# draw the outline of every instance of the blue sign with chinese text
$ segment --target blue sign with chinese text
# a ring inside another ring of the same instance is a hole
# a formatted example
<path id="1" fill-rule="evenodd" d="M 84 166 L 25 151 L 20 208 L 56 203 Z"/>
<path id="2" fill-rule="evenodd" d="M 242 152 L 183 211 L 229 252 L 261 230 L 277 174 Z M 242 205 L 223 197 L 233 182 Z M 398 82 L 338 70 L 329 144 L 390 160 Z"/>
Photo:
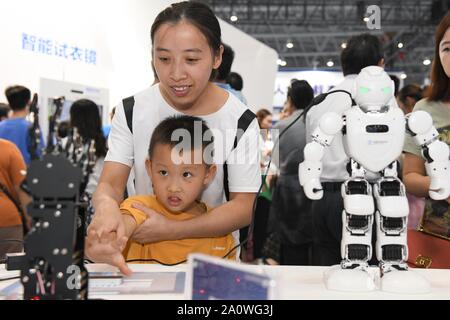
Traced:
<path id="1" fill-rule="evenodd" d="M 95 65 L 97 64 L 97 54 L 95 50 L 90 49 L 79 46 L 68 44 L 64 42 L 60 42 L 52 39 L 40 37 L 26 33 L 22 33 L 22 49 L 25 50 L 35 52 L 41 54 L 63 58 L 69 60 L 81 62 L 88 64 Z"/>

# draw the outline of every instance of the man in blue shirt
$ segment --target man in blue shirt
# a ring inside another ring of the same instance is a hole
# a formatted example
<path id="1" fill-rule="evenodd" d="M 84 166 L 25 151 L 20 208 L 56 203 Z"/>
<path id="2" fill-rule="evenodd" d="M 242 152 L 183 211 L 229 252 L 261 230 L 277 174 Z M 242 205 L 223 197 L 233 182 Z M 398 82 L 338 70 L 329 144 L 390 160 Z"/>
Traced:
<path id="1" fill-rule="evenodd" d="M 12 112 L 10 119 L 5 120 L 0 123 L 0 138 L 8 140 L 14 143 L 20 150 L 28 166 L 31 160 L 29 150 L 30 140 L 30 135 L 29 130 L 31 123 L 25 119 L 29 112 L 29 106 L 31 97 L 31 93 L 29 89 L 22 86 L 17 85 L 9 87 L 5 90 L 5 94 Z M 43 147 L 42 136 L 40 140 L 41 142 L 37 152 L 39 156 Z"/>

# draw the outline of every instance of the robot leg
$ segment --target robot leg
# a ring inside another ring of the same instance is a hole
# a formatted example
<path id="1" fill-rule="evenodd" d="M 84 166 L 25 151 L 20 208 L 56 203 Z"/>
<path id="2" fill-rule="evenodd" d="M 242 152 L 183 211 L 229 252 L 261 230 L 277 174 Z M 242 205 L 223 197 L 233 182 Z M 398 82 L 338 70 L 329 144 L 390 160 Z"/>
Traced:
<path id="1" fill-rule="evenodd" d="M 344 209 L 342 214 L 343 228 L 342 232 L 341 249 L 342 262 L 340 266 L 335 266 L 325 273 L 325 285 L 329 290 L 361 292 L 373 291 L 376 287 L 374 279 L 368 272 L 368 263 L 372 254 L 372 247 L 371 243 L 374 206 L 371 185 L 364 179 L 356 179 L 354 178 L 343 183 L 341 191 L 344 201 Z"/>
<path id="2" fill-rule="evenodd" d="M 407 218 L 409 211 L 408 204 L 403 183 L 397 177 L 381 178 L 374 186 L 374 193 L 377 205 L 376 219 L 377 229 L 376 255 L 379 262 L 381 281 L 380 286 L 381 290 L 385 291 L 401 293 L 425 293 L 430 291 L 430 285 L 424 278 L 411 271 L 407 272 L 408 268 L 406 262 L 408 257 L 407 236 Z"/>
<path id="3" fill-rule="evenodd" d="M 371 186 L 366 179 L 353 179 L 345 182 L 342 186 L 341 192 L 343 197 L 344 205 L 344 209 L 342 215 L 343 228 L 342 229 L 341 252 L 342 259 L 341 266 L 344 269 L 359 267 L 366 269 L 369 261 L 372 255 L 372 243 L 371 245 L 374 205 Z"/>
<path id="4" fill-rule="evenodd" d="M 392 269 L 403 270 L 408 270 L 406 262 L 408 255 L 406 232 L 407 230 L 407 218 L 409 211 L 407 199 L 405 193 L 405 187 L 399 179 L 395 178 L 383 178 L 374 185 L 374 193 L 377 204 L 376 220 L 377 226 L 377 233 L 376 254 L 379 261 L 382 274 L 394 270 Z"/>

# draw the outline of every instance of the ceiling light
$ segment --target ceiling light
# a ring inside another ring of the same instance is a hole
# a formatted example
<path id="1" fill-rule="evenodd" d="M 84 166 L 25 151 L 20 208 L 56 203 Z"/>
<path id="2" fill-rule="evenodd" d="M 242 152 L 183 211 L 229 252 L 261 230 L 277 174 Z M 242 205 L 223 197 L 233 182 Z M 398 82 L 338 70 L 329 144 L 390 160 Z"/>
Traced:
<path id="1" fill-rule="evenodd" d="M 286 45 L 286 47 L 290 49 L 294 47 L 294 44 L 291 42 L 287 42 Z"/>
<path id="2" fill-rule="evenodd" d="M 344 49 L 347 47 L 347 43 L 345 42 L 344 41 L 341 45 L 341 48 Z"/>
<path id="3" fill-rule="evenodd" d="M 423 60 L 423 64 L 426 66 L 430 65 L 431 64 L 431 60 L 427 58 Z"/>
<path id="4" fill-rule="evenodd" d="M 282 60 L 280 64 L 282 67 L 286 66 L 287 64 L 288 63 L 284 60 Z"/>
<path id="5" fill-rule="evenodd" d="M 330 67 L 334 66 L 334 62 L 331 60 L 330 60 L 326 63 L 328 67 Z"/>
<path id="6" fill-rule="evenodd" d="M 406 79 L 407 77 L 408 76 L 404 73 L 403 72 L 400 76 L 401 79 Z"/>
<path id="7" fill-rule="evenodd" d="M 404 46 L 402 42 L 399 42 L 397 46 L 399 47 L 397 48 L 403 48 L 403 46 Z"/>
<path id="8" fill-rule="evenodd" d="M 232 15 L 230 18 L 230 19 L 232 22 L 236 22 L 238 19 L 239 18 L 235 15 Z"/>

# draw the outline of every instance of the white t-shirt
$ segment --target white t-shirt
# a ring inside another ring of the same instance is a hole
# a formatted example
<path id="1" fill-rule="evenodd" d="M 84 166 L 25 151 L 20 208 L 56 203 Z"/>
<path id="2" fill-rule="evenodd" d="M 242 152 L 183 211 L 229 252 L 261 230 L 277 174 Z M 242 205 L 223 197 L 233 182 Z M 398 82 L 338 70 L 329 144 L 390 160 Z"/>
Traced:
<path id="1" fill-rule="evenodd" d="M 346 168 L 349 158 L 345 152 L 342 132 L 340 131 L 335 136 L 330 146 L 326 147 L 324 151 L 321 181 L 326 182 L 341 182 L 349 179 L 349 175 Z M 341 115 L 352 106 L 349 96 L 345 93 L 332 93 L 322 102 L 310 109 L 306 116 L 306 135 L 307 143 L 312 141 L 311 135 L 318 126 L 320 118 L 327 112 L 334 112 Z M 331 90 L 345 90 L 349 92 L 354 96 L 355 92 L 354 86 L 356 74 L 345 76 L 345 80 Z M 367 178 L 370 180 L 375 179 L 379 175 L 368 171 Z M 395 98 L 388 103 L 392 107 L 398 107 Z"/>
<path id="2" fill-rule="evenodd" d="M 235 149 L 231 152 L 236 134 L 238 120 L 248 108 L 230 93 L 227 101 L 217 112 L 200 117 L 205 121 L 214 134 L 214 161 L 217 166 L 216 176 L 202 194 L 202 201 L 213 207 L 219 206 L 226 201 L 223 185 L 223 162 L 227 159 L 228 167 L 228 182 L 230 192 L 247 192 L 256 193 L 261 183 L 260 166 L 260 158 L 258 150 L 259 128 L 256 117 L 251 123 Z M 133 134 L 128 127 L 122 103 L 117 107 L 108 140 L 109 150 L 105 160 L 122 163 L 132 168 L 135 176 L 136 194 L 153 194 L 151 183 L 145 168 L 145 161 L 148 156 L 148 150 L 151 136 L 155 127 L 165 118 L 181 113 L 169 105 L 161 95 L 158 83 L 134 96 L 135 102 L 133 112 Z"/>

